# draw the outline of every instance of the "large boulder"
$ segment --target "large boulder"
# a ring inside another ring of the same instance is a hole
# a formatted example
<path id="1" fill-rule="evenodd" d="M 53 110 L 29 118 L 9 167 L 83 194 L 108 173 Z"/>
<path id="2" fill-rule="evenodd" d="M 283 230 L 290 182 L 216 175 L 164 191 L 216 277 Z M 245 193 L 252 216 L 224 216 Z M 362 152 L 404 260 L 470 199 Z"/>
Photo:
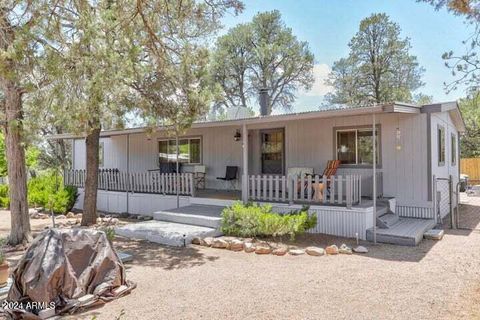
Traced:
<path id="1" fill-rule="evenodd" d="M 325 250 L 328 255 L 335 255 L 339 253 L 339 250 L 337 246 L 336 245 L 332 245 L 327 247 L 326 246 Z"/>
<path id="2" fill-rule="evenodd" d="M 203 239 L 203 243 L 200 243 L 204 246 L 211 247 L 213 243 L 214 238 L 212 237 L 207 237 Z"/>
<path id="3" fill-rule="evenodd" d="M 290 255 L 292 255 L 296 256 L 305 254 L 305 250 L 301 249 L 290 249 L 289 252 Z"/>
<path id="4" fill-rule="evenodd" d="M 352 254 L 352 249 L 345 244 L 342 244 L 339 249 L 339 253 L 344 254 Z"/>
<path id="5" fill-rule="evenodd" d="M 233 251 L 242 251 L 244 248 L 244 242 L 238 239 L 234 239 L 230 241 L 229 249 Z"/>
<path id="6" fill-rule="evenodd" d="M 288 248 L 285 246 L 280 246 L 278 247 L 274 249 L 273 248 L 272 254 L 278 256 L 283 256 L 288 252 Z"/>
<path id="7" fill-rule="evenodd" d="M 325 254 L 325 250 L 323 248 L 311 246 L 312 247 L 307 247 L 305 251 L 308 255 L 315 256 L 321 256 Z"/>
<path id="8" fill-rule="evenodd" d="M 354 248 L 353 247 L 353 251 L 356 253 L 368 253 L 368 249 L 366 247 L 362 246 L 358 246 Z"/>
<path id="9" fill-rule="evenodd" d="M 272 251 L 272 247 L 267 244 L 262 244 L 264 243 L 257 245 L 255 249 L 255 253 L 258 254 L 270 254 Z"/>
<path id="10" fill-rule="evenodd" d="M 244 251 L 248 253 L 255 252 L 256 248 L 255 244 L 251 242 L 246 242 L 244 245 Z"/>
<path id="11" fill-rule="evenodd" d="M 226 240 L 219 238 L 214 238 L 212 242 L 211 248 L 218 248 L 223 249 L 228 248 L 229 244 Z"/>

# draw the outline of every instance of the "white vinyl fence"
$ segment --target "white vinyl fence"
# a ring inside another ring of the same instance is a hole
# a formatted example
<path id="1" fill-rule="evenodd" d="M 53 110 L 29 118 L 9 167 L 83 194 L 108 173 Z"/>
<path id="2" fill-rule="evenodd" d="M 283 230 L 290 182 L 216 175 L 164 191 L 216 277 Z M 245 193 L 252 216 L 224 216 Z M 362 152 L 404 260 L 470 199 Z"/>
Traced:
<path id="1" fill-rule="evenodd" d="M 146 172 L 137 173 L 133 172 L 129 173 L 116 170 L 100 170 L 98 176 L 98 187 L 100 190 L 113 191 L 120 191 L 138 193 L 177 194 L 177 186 L 180 195 L 190 195 L 194 196 L 195 192 L 194 183 L 194 178 L 192 173 L 182 173 L 178 174 L 174 173 Z M 84 188 L 85 184 L 86 174 L 86 170 L 67 170 L 64 175 L 64 184 L 74 186 L 80 188 Z"/>
<path id="2" fill-rule="evenodd" d="M 348 207 L 361 202 L 361 175 L 355 175 L 322 176 L 316 175 L 314 176 L 308 175 L 300 177 L 295 176 L 251 175 L 249 178 L 249 199 L 263 201 L 271 201 L 295 203 L 308 202 L 321 204 L 344 205 Z"/>

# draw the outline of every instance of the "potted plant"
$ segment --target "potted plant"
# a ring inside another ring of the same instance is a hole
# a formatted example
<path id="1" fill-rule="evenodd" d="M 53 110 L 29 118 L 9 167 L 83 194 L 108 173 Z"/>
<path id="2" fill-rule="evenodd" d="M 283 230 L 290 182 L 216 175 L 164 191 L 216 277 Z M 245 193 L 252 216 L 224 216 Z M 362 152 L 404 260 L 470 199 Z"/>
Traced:
<path id="1" fill-rule="evenodd" d="M 0 249 L 0 287 L 2 287 L 6 286 L 9 275 L 9 266 L 4 254 L 1 248 Z"/>

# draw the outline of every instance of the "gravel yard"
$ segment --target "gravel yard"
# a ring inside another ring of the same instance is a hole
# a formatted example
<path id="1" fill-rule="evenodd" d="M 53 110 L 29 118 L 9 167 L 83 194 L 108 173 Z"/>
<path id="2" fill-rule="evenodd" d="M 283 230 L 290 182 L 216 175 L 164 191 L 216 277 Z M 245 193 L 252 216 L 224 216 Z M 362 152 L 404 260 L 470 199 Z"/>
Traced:
<path id="1" fill-rule="evenodd" d="M 69 317 L 73 319 L 112 319 L 123 314 L 119 319 L 176 319 L 219 318 L 240 319 L 251 318 L 274 319 L 283 318 L 306 319 L 480 319 L 480 198 L 465 198 L 460 222 L 462 230 L 446 230 L 446 235 L 442 241 L 425 240 L 417 247 L 363 244 L 371 251 L 364 255 L 345 255 L 314 257 L 308 255 L 279 257 L 271 255 L 260 255 L 194 246 L 180 249 L 169 248 L 146 242 L 117 239 L 115 247 L 134 254 L 134 262 L 127 264 L 127 278 L 137 283 L 137 288 L 129 295 L 98 308 Z M 299 239 L 297 246 L 340 244 L 355 245 L 353 240 L 309 235 Z M 10 222 L 8 211 L 0 213 L 0 236 L 7 236 Z M 45 220 L 32 220 L 33 228 L 40 231 L 49 222 Z M 9 258 L 14 259 L 18 254 L 11 253 Z"/>

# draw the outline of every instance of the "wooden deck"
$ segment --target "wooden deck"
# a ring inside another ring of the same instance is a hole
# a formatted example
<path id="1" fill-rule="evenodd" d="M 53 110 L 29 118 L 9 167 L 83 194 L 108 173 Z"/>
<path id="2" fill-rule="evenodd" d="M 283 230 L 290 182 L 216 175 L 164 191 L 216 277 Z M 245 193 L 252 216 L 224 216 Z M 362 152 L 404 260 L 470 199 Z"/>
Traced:
<path id="1" fill-rule="evenodd" d="M 383 229 L 377 228 L 376 236 L 377 242 L 410 246 L 416 246 L 422 239 L 424 233 L 434 227 L 435 223 L 433 219 L 402 218 L 400 218 L 399 221 L 387 229 Z M 367 240 L 373 241 L 373 228 L 367 230 Z"/>

